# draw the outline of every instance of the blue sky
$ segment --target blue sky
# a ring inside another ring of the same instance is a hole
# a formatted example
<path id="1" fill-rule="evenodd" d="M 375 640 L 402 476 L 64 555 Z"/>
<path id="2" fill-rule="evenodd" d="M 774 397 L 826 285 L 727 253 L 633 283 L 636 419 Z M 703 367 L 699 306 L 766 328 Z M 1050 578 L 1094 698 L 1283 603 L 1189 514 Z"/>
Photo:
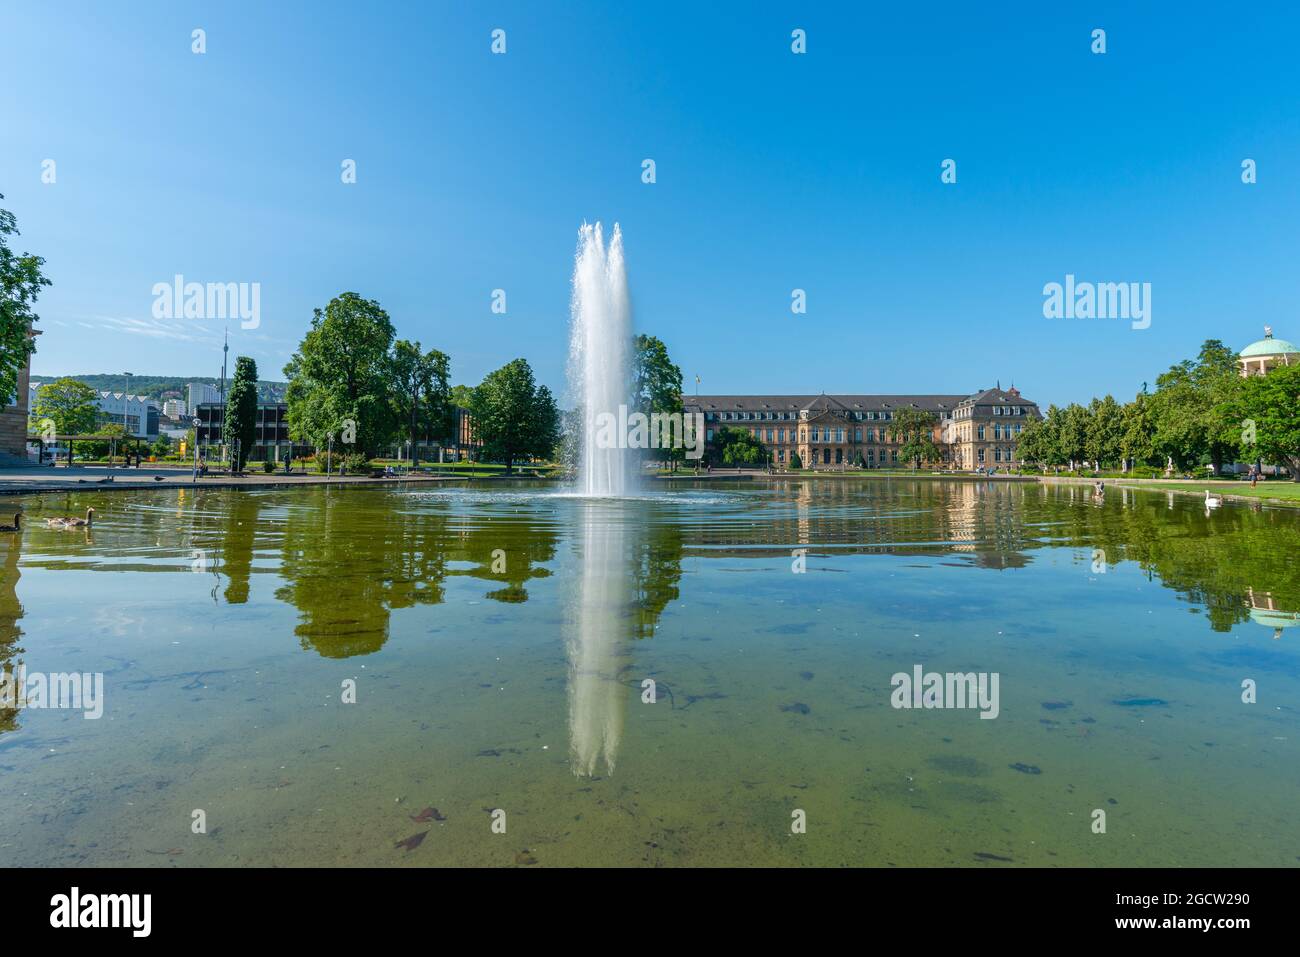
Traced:
<path id="1" fill-rule="evenodd" d="M 23 230 L 17 247 L 44 255 L 54 286 L 43 294 L 37 373 L 217 374 L 221 321 L 152 319 L 153 285 L 181 273 L 188 281 L 261 283 L 261 327 L 230 326 L 232 353 L 253 355 L 264 378 L 277 378 L 316 308 L 346 289 L 381 301 L 402 335 L 450 353 L 455 381 L 471 383 L 517 355 L 529 358 L 542 381 L 561 387 L 567 351 L 569 277 L 580 222 L 622 223 L 638 329 L 664 338 L 691 388 L 698 373 L 704 392 L 963 392 L 1010 381 L 1044 404 L 1131 393 L 1211 336 L 1242 347 L 1272 323 L 1278 335 L 1300 340 L 1296 259 L 1300 166 L 1300 15 L 1281 5 L 1041 4 L 989 5 L 489 3 L 4 3 L 0 45 L 0 190 Z M 1042 287 L 1070 273 L 1082 280 L 1152 283 L 1152 327 L 1138 331 L 1122 320 L 1045 320 Z M 790 53 L 791 29 L 807 30 L 808 53 Z M 807 290 L 807 314 L 790 313 L 792 289 Z M 1258 162 L 1258 184 L 1241 183 L 1242 159 Z M 507 54 L 490 53 L 492 29 L 506 29 Z M 1107 30 L 1107 53 L 1090 53 L 1091 30 Z M 507 315 L 489 311 L 494 288 L 507 290 Z M 939 182 L 943 159 L 957 160 L 957 184 Z M 357 160 L 357 184 L 340 183 L 342 160 Z M 207 53 L 191 53 L 192 29 L 206 30 Z M 656 160 L 657 183 L 641 183 L 642 159 Z M 53 158 L 58 182 L 41 183 L 42 161 Z"/>

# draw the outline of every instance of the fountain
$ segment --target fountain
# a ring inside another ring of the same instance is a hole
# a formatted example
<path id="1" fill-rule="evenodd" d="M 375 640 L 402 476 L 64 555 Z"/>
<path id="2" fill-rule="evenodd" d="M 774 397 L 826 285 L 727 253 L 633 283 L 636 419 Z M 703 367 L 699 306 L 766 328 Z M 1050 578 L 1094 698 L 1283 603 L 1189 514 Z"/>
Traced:
<path id="1" fill-rule="evenodd" d="M 635 453 L 621 444 L 597 440 L 596 421 L 603 413 L 617 418 L 621 406 L 629 405 L 631 390 L 632 329 L 628 288 L 620 228 L 615 224 L 607 247 L 604 242 L 601 224 L 581 225 L 572 282 L 569 387 L 581 421 L 578 492 L 591 497 L 623 497 L 632 488 Z"/>

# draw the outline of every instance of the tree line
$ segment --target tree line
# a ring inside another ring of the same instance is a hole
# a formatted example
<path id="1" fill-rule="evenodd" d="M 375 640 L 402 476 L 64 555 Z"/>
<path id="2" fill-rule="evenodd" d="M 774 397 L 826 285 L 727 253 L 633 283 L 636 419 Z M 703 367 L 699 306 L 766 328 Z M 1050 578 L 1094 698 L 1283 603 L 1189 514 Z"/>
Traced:
<path id="1" fill-rule="evenodd" d="M 1205 340 L 1197 356 L 1178 363 L 1157 378 L 1155 391 L 1148 391 L 1146 383 L 1132 401 L 1122 404 L 1108 394 L 1085 405 L 1049 406 L 1044 419 L 1027 423 L 1019 437 L 1018 453 L 1022 461 L 1045 466 L 1075 467 L 1086 460 L 1104 468 L 1161 470 L 1171 462 L 1182 473 L 1207 464 L 1215 473 L 1235 461 L 1287 464 L 1295 480 L 1300 481 L 1300 366 L 1281 366 L 1262 376 L 1241 377 L 1235 352 L 1216 339 Z"/>

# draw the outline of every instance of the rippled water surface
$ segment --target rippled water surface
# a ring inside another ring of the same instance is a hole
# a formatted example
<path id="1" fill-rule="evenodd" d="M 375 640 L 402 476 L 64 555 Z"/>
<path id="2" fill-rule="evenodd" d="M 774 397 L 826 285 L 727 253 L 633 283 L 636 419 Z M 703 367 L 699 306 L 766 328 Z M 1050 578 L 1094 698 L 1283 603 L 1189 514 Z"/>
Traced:
<path id="1" fill-rule="evenodd" d="M 1298 676 L 1300 513 L 1229 505 L 1207 514 L 1198 499 L 1113 489 L 1099 504 L 1085 488 L 947 481 L 810 480 L 658 487 L 630 500 L 590 500 L 530 484 L 49 495 L 27 498 L 25 531 L 0 536 L 0 661 L 32 671 L 104 673 L 104 716 L 88 721 L 76 710 L 0 709 L 0 861 L 13 865 L 945 865 L 1294 865 L 1300 860 Z M 969 709 L 894 709 L 890 677 L 919 665 L 926 671 L 997 673 L 1001 700 L 996 720 Z M 97 508 L 93 531 L 47 529 L 44 517 L 79 513 Z M 1256 703 L 1243 703 L 1243 682 L 1254 682 Z"/>

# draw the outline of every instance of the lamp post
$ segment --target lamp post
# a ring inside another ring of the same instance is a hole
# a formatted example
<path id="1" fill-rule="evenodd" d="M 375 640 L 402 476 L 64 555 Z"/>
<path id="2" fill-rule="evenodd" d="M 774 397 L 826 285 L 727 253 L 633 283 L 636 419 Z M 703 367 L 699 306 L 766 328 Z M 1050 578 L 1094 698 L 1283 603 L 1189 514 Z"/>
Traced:
<path id="1" fill-rule="evenodd" d="M 332 445 L 334 437 L 333 431 L 328 434 L 327 461 L 327 483 L 329 482 L 332 472 Z"/>
<path id="2" fill-rule="evenodd" d="M 192 482 L 197 483 L 198 472 L 199 468 L 199 444 L 198 437 L 201 424 L 200 418 L 197 415 L 192 418 L 192 424 L 195 430 L 194 453 L 193 476 Z"/>

